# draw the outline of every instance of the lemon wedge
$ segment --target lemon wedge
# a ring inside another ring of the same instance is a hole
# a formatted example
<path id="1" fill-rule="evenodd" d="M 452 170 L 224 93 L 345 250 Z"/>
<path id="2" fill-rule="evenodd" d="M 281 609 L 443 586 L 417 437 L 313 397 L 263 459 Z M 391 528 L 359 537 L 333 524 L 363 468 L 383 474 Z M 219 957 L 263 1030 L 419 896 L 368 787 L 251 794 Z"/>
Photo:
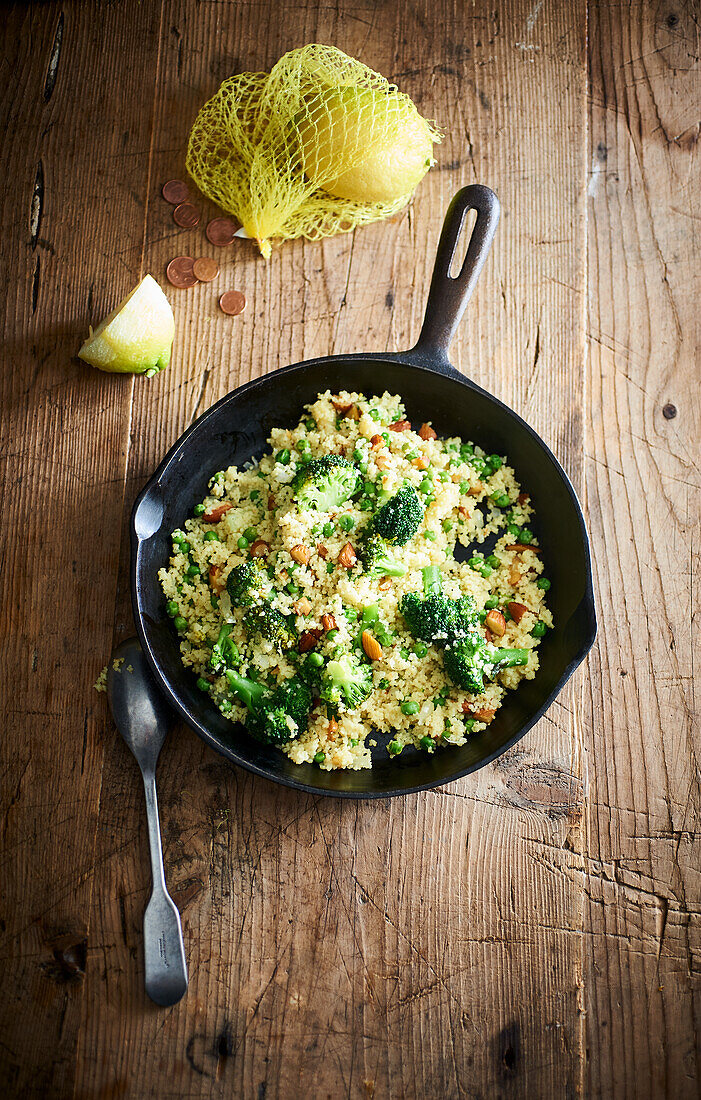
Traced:
<path id="1" fill-rule="evenodd" d="M 123 301 L 90 334 L 78 353 L 79 357 L 92 366 L 106 372 L 141 374 L 150 377 L 167 367 L 170 361 L 175 328 L 172 309 L 163 291 L 151 275 L 147 274 Z"/>

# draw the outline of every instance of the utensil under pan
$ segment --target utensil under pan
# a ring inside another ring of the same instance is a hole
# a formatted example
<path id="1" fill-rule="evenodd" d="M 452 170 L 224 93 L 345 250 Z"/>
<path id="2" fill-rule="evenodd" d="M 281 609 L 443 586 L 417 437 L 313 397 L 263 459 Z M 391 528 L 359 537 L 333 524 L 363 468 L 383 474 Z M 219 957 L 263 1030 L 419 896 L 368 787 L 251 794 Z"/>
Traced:
<path id="1" fill-rule="evenodd" d="M 138 635 L 159 686 L 176 712 L 213 748 L 234 763 L 274 781 L 311 792 L 356 798 L 394 796 L 445 784 L 485 765 L 524 736 L 546 711 L 593 644 L 596 628 L 588 538 L 579 502 L 567 476 L 547 445 L 516 413 L 460 373 L 449 363 L 448 348 L 492 242 L 499 215 L 499 203 L 492 190 L 475 184 L 459 190 L 450 204 L 441 234 L 423 327 L 416 347 L 402 353 L 362 353 L 320 358 L 285 367 L 232 391 L 196 420 L 173 446 L 136 500 L 132 516 L 132 599 Z M 388 738 L 379 736 L 371 770 L 327 772 L 312 764 L 296 765 L 278 750 L 261 744 L 224 718 L 181 664 L 179 646 L 156 574 L 171 553 L 171 534 L 205 495 L 213 472 L 263 454 L 272 427 L 297 424 L 304 405 L 326 390 L 400 394 L 412 423 L 430 420 L 440 437 L 458 435 L 483 447 L 489 453 L 506 454 L 520 483 L 530 491 L 536 515 L 534 526 L 551 586 L 548 601 L 556 624 L 539 646 L 540 668 L 536 676 L 508 694 L 491 724 L 458 747 L 445 747 L 430 755 L 407 747 L 399 757 L 389 758 L 383 747 Z M 470 210 L 478 212 L 463 265 L 457 277 L 450 277 L 451 262 Z"/>

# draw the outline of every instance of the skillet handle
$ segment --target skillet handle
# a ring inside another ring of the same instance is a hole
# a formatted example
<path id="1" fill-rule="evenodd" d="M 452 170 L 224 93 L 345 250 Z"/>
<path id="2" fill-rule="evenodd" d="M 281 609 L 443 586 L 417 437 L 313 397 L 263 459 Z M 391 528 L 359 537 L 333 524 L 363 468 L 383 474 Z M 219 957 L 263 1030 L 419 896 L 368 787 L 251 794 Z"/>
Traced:
<path id="1" fill-rule="evenodd" d="M 444 363 L 448 361 L 448 349 L 476 283 L 492 243 L 500 214 L 499 200 L 492 190 L 482 185 L 469 185 L 457 192 L 449 206 L 440 237 L 422 330 L 414 350 L 423 358 Z M 477 218 L 474 224 L 465 258 L 460 272 L 454 277 L 449 274 L 454 255 L 468 214 L 473 209 L 477 211 Z"/>

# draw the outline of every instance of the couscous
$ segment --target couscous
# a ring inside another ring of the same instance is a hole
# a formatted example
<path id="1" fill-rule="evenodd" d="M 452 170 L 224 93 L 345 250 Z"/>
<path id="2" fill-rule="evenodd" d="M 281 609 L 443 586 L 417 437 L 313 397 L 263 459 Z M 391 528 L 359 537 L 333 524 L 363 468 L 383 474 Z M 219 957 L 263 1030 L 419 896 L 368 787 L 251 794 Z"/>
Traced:
<path id="1" fill-rule="evenodd" d="M 490 455 L 460 438 L 439 439 L 429 422 L 414 430 L 397 395 L 370 397 L 346 391 L 320 394 L 294 429 L 274 428 L 269 439 L 271 450 L 257 462 L 215 472 L 207 496 L 174 534 L 171 563 L 159 573 L 168 612 L 179 636 L 183 664 L 197 677 L 197 685 L 230 720 L 245 723 L 254 737 L 278 745 L 295 763 L 313 762 L 323 769 L 368 768 L 378 734 L 388 734 L 387 753 L 397 757 L 407 745 L 430 753 L 459 744 L 491 722 L 507 693 L 538 670 L 537 646 L 553 621 L 545 601 L 549 585 L 531 526 L 533 507 L 503 455 Z M 489 554 L 475 548 L 495 542 Z"/>

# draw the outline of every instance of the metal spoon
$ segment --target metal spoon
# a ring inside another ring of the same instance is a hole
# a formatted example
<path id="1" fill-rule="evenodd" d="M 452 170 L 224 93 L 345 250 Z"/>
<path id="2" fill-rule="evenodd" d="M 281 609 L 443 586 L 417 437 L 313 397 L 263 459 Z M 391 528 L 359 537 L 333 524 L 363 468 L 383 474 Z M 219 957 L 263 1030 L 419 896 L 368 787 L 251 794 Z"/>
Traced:
<path id="1" fill-rule="evenodd" d="M 169 1006 L 178 1002 L 187 990 L 188 982 L 187 969 L 179 912 L 166 890 L 156 792 L 156 763 L 171 722 L 171 715 L 153 680 L 138 640 L 133 638 L 122 643 L 114 652 L 109 662 L 107 682 L 109 705 L 116 725 L 136 759 L 141 769 L 145 790 L 152 874 L 152 893 L 144 915 L 145 982 L 146 993 L 158 1005 Z"/>

